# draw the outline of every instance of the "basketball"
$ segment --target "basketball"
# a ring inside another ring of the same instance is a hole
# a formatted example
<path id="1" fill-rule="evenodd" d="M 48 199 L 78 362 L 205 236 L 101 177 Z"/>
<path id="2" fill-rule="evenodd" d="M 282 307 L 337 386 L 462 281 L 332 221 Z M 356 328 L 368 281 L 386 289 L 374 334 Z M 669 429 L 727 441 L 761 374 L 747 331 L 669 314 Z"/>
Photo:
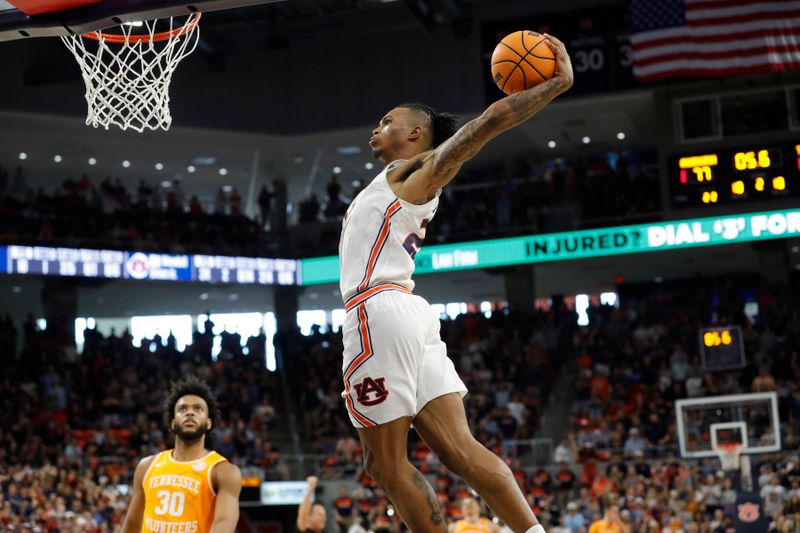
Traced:
<path id="1" fill-rule="evenodd" d="M 555 56 L 552 50 L 545 42 L 545 36 L 533 31 L 517 31 L 506 36 L 494 49 L 491 60 L 491 73 L 494 81 L 502 91 L 509 95 L 532 87 L 552 77 L 555 69 Z"/>

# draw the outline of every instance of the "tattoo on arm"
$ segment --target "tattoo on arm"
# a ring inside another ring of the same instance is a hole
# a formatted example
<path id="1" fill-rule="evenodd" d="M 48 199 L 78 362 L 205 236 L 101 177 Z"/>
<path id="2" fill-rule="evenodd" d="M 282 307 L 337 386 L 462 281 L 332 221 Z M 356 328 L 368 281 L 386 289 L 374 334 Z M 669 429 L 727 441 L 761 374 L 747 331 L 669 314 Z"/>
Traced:
<path id="1" fill-rule="evenodd" d="M 505 101 L 514 113 L 514 125 L 520 124 L 528 119 L 541 109 L 558 95 L 558 88 L 552 79 L 542 84 L 540 90 L 528 90 L 515 93 L 506 98 Z"/>
<path id="2" fill-rule="evenodd" d="M 435 156 L 435 164 L 440 168 L 446 168 L 461 164 L 475 156 L 488 141 L 501 133 L 526 121 L 543 108 L 559 94 L 559 87 L 555 80 L 551 79 L 534 88 L 513 94 L 493 104 L 487 112 L 462 126 L 453 136 L 436 149 Z"/>
<path id="3" fill-rule="evenodd" d="M 422 491 L 425 492 L 427 502 L 431 512 L 430 519 L 432 524 L 438 526 L 444 522 L 439 503 L 431 486 L 430 485 L 420 472 L 415 469 L 412 474 L 412 481 L 415 486 Z"/>
<path id="4" fill-rule="evenodd" d="M 474 120 L 469 122 L 462 127 L 449 139 L 443 144 L 437 154 L 437 159 L 444 161 L 448 161 L 461 163 L 475 155 L 485 142 L 478 134 L 478 123 Z"/>

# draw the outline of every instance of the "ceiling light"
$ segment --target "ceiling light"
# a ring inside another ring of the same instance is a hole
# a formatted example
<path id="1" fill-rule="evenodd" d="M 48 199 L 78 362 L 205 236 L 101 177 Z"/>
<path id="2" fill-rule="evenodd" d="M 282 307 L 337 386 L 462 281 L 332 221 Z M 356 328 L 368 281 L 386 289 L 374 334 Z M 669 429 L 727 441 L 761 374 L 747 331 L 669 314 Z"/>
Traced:
<path id="1" fill-rule="evenodd" d="M 616 136 L 618 140 L 623 140 L 626 138 L 626 134 L 625 133 L 620 131 L 621 132 L 618 132 Z"/>
<path id="2" fill-rule="evenodd" d="M 356 155 L 361 153 L 361 147 L 354 145 L 349 146 L 341 146 L 336 148 L 337 153 L 344 155 Z"/>
<path id="3" fill-rule="evenodd" d="M 27 159 L 27 154 L 24 152 L 20 152 L 19 154 L 19 158 L 20 160 L 24 160 Z"/>
<path id="4" fill-rule="evenodd" d="M 224 176 L 228 174 L 228 172 L 226 168 L 220 168 L 219 170 L 219 174 L 222 176 Z"/>
<path id="5" fill-rule="evenodd" d="M 155 164 L 155 169 L 158 170 L 162 170 L 164 167 L 165 166 L 161 163 L 159 162 Z"/>
<path id="6" fill-rule="evenodd" d="M 189 165 L 187 168 L 187 171 L 190 173 L 194 173 L 196 169 L 197 168 L 193 165 Z"/>
<path id="7" fill-rule="evenodd" d="M 547 144 L 548 147 L 551 148 L 551 149 L 556 147 L 556 142 L 552 140 L 550 140 Z"/>
<path id="8" fill-rule="evenodd" d="M 586 136 L 585 135 L 582 139 L 583 144 L 589 144 L 591 141 L 590 137 Z"/>
<path id="9" fill-rule="evenodd" d="M 167 180 L 161 182 L 161 187 L 166 188 L 172 187 L 171 186 L 171 182 Z"/>
<path id="10" fill-rule="evenodd" d="M 129 168 L 131 165 L 130 161 L 128 160 L 123 160 L 122 162 L 122 166 L 125 168 Z"/>
<path id="11" fill-rule="evenodd" d="M 372 162 L 367 162 L 365 165 L 365 169 L 369 170 L 373 169 L 374 165 Z"/>
<path id="12" fill-rule="evenodd" d="M 217 158 L 213 156 L 197 156 L 192 162 L 193 164 L 203 166 L 209 166 L 214 164 L 217 162 Z"/>
<path id="13" fill-rule="evenodd" d="M 342 169 L 338 166 L 334 166 L 336 167 L 333 167 L 333 173 L 336 174 L 340 174 Z"/>
<path id="14" fill-rule="evenodd" d="M 91 156 L 88 160 L 88 164 L 91 165 L 95 165 L 97 162 L 96 158 L 92 157 Z"/>
<path id="15" fill-rule="evenodd" d="M 55 163 L 60 163 L 62 160 L 62 156 L 57 154 L 58 155 L 55 155 L 53 159 Z"/>

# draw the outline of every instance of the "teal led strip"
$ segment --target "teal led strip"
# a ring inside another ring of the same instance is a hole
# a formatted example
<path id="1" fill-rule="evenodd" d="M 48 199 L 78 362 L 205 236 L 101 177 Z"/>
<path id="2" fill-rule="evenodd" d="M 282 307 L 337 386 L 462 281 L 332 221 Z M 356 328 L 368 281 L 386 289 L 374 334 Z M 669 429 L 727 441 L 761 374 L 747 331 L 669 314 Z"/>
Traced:
<path id="1" fill-rule="evenodd" d="M 423 247 L 417 254 L 415 260 L 417 274 L 589 258 L 717 245 L 783 238 L 800 235 L 800 208 L 740 215 L 683 220 L 529 236 Z M 301 260 L 302 285 L 338 282 L 339 277 L 338 255 Z"/>

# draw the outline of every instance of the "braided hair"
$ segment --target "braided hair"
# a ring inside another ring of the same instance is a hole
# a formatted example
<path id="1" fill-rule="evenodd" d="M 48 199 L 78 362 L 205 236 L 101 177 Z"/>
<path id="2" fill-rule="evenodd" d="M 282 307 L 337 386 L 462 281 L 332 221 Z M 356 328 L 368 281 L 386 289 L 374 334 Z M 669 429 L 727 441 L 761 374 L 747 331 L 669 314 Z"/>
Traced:
<path id="1" fill-rule="evenodd" d="M 436 148 L 454 134 L 460 126 L 461 122 L 461 118 L 457 115 L 446 113 L 439 113 L 433 108 L 427 105 L 419 103 L 405 103 L 396 107 L 411 109 L 418 111 L 425 115 L 431 121 L 432 137 L 432 141 L 431 148 Z"/>

